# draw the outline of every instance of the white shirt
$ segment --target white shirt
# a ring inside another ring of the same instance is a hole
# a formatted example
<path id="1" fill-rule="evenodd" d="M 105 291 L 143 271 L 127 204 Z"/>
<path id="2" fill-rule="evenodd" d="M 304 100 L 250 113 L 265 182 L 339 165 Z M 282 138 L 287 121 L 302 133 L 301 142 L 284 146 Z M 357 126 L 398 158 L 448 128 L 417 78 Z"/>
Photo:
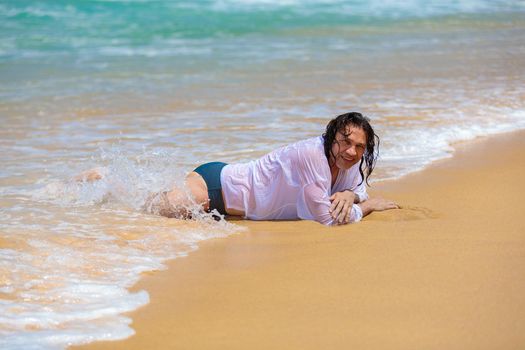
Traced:
<path id="1" fill-rule="evenodd" d="M 359 172 L 359 162 L 347 170 L 340 170 L 333 187 L 331 185 L 331 174 L 329 164 L 324 152 L 323 137 L 319 136 L 294 143 L 275 150 L 259 159 L 247 163 L 233 164 L 226 165 L 221 172 L 221 182 L 226 208 L 244 211 L 246 218 L 253 220 L 286 220 L 299 219 L 314 220 L 326 225 L 333 225 L 337 224 L 329 212 L 331 202 L 329 198 L 333 193 L 349 190 L 353 191 L 358 197 L 360 202 L 368 198 L 365 185 Z M 356 222 L 361 220 L 362 216 L 361 208 L 354 203 L 349 215 L 349 222 Z"/>

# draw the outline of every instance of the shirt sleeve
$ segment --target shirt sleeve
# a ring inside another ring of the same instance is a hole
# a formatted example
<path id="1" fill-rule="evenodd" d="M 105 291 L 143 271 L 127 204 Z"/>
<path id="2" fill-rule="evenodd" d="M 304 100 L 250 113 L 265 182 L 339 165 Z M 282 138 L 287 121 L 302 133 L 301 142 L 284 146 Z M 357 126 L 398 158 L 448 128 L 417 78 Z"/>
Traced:
<path id="1" fill-rule="evenodd" d="M 325 163 L 324 154 L 318 154 L 313 150 L 303 150 L 298 153 L 295 172 L 297 172 L 300 189 L 297 201 L 297 211 L 299 219 L 314 220 L 325 225 L 337 225 L 338 223 L 330 215 L 329 210 L 331 203 L 329 197 L 331 182 L 330 170 Z M 349 213 L 349 222 L 356 222 L 361 220 L 362 216 L 362 212 L 359 206 L 354 204 Z M 361 194 L 358 194 L 361 201 Z M 366 196 L 366 187 L 364 190 Z"/>
<path id="2" fill-rule="evenodd" d="M 329 211 L 331 203 L 327 194 L 320 186 L 314 183 L 305 186 L 299 198 L 298 205 L 298 216 L 302 219 L 314 220 L 325 225 L 338 225 L 339 223 L 333 219 Z M 361 220 L 363 216 L 361 208 L 357 205 L 353 204 L 349 214 L 348 222 L 351 223 L 357 222 Z"/>
<path id="3" fill-rule="evenodd" d="M 354 194 L 358 196 L 359 202 L 359 203 L 364 201 L 368 199 L 369 197 L 366 188 L 366 184 L 364 180 L 362 178 L 360 174 L 358 175 L 360 176 L 356 176 L 354 180 L 354 184 L 350 190 L 354 192 Z"/>

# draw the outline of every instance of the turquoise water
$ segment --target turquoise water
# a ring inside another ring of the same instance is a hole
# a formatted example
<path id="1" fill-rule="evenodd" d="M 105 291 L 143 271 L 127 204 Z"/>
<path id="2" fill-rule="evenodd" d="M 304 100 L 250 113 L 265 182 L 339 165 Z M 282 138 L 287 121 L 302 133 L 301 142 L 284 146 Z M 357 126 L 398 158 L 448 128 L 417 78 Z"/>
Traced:
<path id="1" fill-rule="evenodd" d="M 327 60 L 323 55 L 338 54 L 343 50 L 354 52 L 396 49 L 385 44 L 410 44 L 405 37 L 423 42 L 429 37 L 424 32 L 439 31 L 441 25 L 460 27 L 486 22 L 507 23 L 517 20 L 522 21 L 525 8 L 522 1 L 386 1 L 216 1 L 0 1 L 0 95 L 4 101 L 17 101 L 44 95 L 77 96 L 88 93 L 117 94 L 121 92 L 153 96 L 169 89 L 184 89 L 193 84 L 205 83 L 207 79 L 202 73 L 217 74 L 233 68 L 250 69 L 253 64 L 271 64 L 282 59 L 299 60 Z"/>
<path id="2" fill-rule="evenodd" d="M 162 191 L 182 182 L 185 172 L 206 161 L 236 162 L 253 159 L 283 144 L 320 134 L 331 117 L 354 109 L 368 115 L 381 138 L 381 155 L 373 180 L 397 178 L 420 169 L 438 159 L 452 156 L 454 142 L 525 128 L 525 3 L 521 1 L 286 1 L 0 1 L 0 195 L 0 335 L 3 348 L 57 348 L 104 339 L 120 339 L 133 335 L 129 317 L 121 315 L 149 302 L 147 291 L 129 292 L 142 272 L 163 269 L 163 261 L 183 256 L 198 248 L 199 241 L 238 233 L 241 227 L 204 216 L 192 223 L 143 214 L 140 208 L 151 192 Z M 99 183 L 80 185 L 70 178 L 93 166 L 105 166 L 110 173 Z"/>
<path id="3" fill-rule="evenodd" d="M 75 139 L 89 146 L 69 151 L 87 157 L 99 147 L 110 147 L 114 139 L 100 132 L 102 119 L 105 128 L 142 141 L 127 143 L 126 147 L 136 149 L 186 143 L 198 134 L 186 135 L 178 129 L 205 129 L 212 120 L 211 132 L 217 132 L 216 155 L 228 161 L 253 158 L 284 142 L 319 133 L 326 119 L 348 110 L 359 110 L 374 118 L 384 140 L 384 178 L 397 177 L 451 153 L 450 143 L 522 126 L 522 98 L 525 10 L 523 1 L 443 1 L 428 3 L 421 1 L 262 1 L 4 1 L 0 3 L 0 112 L 12 127 L 31 130 L 46 128 L 81 131 Z M 182 156 L 179 162 L 188 167 L 214 157 L 208 150 L 196 148 Z M 417 135 L 395 155 L 390 150 L 407 127 Z M 68 133 L 50 139 L 66 149 L 75 144 Z M 430 143 L 427 136 L 438 134 L 438 138 Z M 226 132 L 247 127 L 243 132 Z"/>
<path id="4" fill-rule="evenodd" d="M 447 16 L 465 17 L 472 16 L 489 16 L 495 13 L 510 14 L 524 11 L 523 1 L 441 1 L 437 2 L 417 1 L 246 1 L 39 1 L 5 1 L 1 1 L 2 34 L 3 38 L 17 37 L 16 44 L 19 49 L 25 49 L 78 52 L 80 48 L 93 48 L 108 44 L 107 40 L 117 40 L 113 44 L 127 44 L 131 46 L 145 45 L 172 38 L 200 39 L 257 34 L 275 36 L 279 31 L 296 28 L 309 28 L 371 25 L 376 26 L 389 25 L 408 20 L 436 18 Z"/>

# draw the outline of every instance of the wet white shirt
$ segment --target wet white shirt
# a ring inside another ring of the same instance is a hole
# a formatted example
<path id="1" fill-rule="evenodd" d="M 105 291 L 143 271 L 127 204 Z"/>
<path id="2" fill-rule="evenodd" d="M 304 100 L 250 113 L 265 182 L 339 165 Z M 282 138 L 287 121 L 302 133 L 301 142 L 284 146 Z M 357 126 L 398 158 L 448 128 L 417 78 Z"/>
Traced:
<path id="1" fill-rule="evenodd" d="M 331 184 L 331 174 L 328 162 L 324 153 L 323 138 L 319 136 L 298 142 L 275 150 L 259 159 L 247 163 L 233 164 L 226 165 L 221 172 L 221 182 L 226 208 L 244 211 L 246 218 L 253 220 L 288 220 L 299 219 L 314 220 L 326 225 L 334 225 L 338 223 L 330 216 L 329 210 L 331 203 L 329 198 L 333 193 L 349 190 L 353 191 L 361 201 L 368 199 L 365 185 L 359 172 L 359 162 L 347 170 L 340 170 L 333 188 Z M 356 222 L 361 220 L 362 216 L 361 208 L 354 203 L 349 215 L 349 222 Z"/>

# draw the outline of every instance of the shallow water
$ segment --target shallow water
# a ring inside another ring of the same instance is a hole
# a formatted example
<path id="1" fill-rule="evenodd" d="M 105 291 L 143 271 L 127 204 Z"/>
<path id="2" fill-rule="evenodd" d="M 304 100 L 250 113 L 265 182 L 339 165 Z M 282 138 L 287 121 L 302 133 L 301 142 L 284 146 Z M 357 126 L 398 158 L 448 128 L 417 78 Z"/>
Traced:
<path id="1" fill-rule="evenodd" d="M 191 2 L 147 1 L 4 1 L 0 2 L 0 134 L 2 168 L 0 176 L 0 337 L 6 348 L 55 348 L 102 339 L 119 339 L 132 334 L 128 318 L 121 315 L 149 302 L 147 292 L 128 292 L 142 272 L 163 269 L 163 261 L 185 255 L 198 247 L 198 241 L 240 232 L 238 226 L 204 216 L 196 221 L 183 222 L 142 213 L 140 209 L 150 192 L 164 190 L 182 181 L 185 173 L 202 162 L 217 160 L 232 162 L 254 159 L 281 145 L 320 134 L 330 118 L 353 109 L 369 115 L 381 138 L 381 155 L 374 180 L 396 178 L 419 169 L 433 161 L 452 155 L 452 143 L 525 127 L 525 64 L 525 8 L 520 1 L 450 1 L 432 5 L 419 1 L 388 2 L 364 1 L 228 1 Z M 109 176 L 94 184 L 77 184 L 71 177 L 94 166 L 106 166 Z"/>

